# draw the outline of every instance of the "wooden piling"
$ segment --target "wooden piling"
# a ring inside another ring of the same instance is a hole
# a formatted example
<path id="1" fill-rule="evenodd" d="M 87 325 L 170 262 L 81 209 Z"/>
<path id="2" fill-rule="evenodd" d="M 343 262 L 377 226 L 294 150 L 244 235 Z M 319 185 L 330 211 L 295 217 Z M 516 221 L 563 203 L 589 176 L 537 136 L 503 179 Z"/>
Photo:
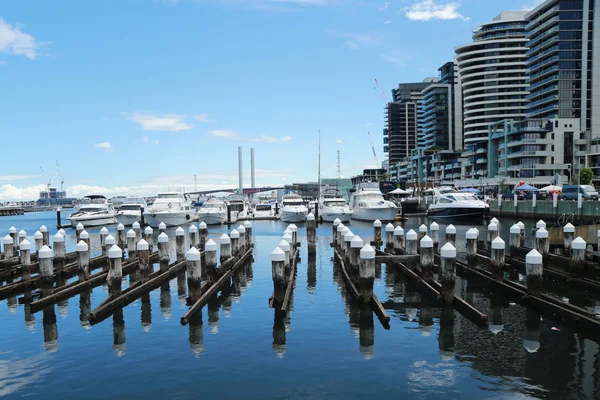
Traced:
<path id="1" fill-rule="evenodd" d="M 431 236 L 430 236 L 433 242 L 434 251 L 437 253 L 437 249 L 439 248 L 439 233 L 440 227 L 435 221 L 431 223 L 429 228 Z"/>
<path id="2" fill-rule="evenodd" d="M 520 247 L 520 240 L 521 230 L 518 224 L 515 224 L 511 226 L 510 231 L 509 242 L 511 253 L 511 255 L 516 253 L 514 251 Z"/>
<path id="3" fill-rule="evenodd" d="M 184 261 L 186 252 L 185 249 L 185 232 L 182 227 L 178 227 L 175 232 L 176 236 L 176 260 L 178 263 Z"/>
<path id="4" fill-rule="evenodd" d="M 498 225 L 495 224 L 497 223 L 491 222 L 490 223 L 487 228 L 487 243 L 488 248 L 491 248 L 491 243 L 492 245 L 493 240 L 497 238 L 499 234 Z"/>
<path id="5" fill-rule="evenodd" d="M 164 272 L 168 270 L 169 266 L 170 258 L 168 249 L 169 245 L 169 239 L 166 233 L 162 233 L 158 236 L 157 243 L 158 251 L 159 255 L 160 271 Z"/>
<path id="6" fill-rule="evenodd" d="M 211 284 L 218 280 L 217 259 L 217 245 L 211 238 L 205 245 L 205 260 L 206 278 L 208 283 Z"/>
<path id="7" fill-rule="evenodd" d="M 117 236 L 116 241 L 117 239 L 117 246 L 121 249 L 125 249 L 127 245 L 125 228 L 123 224 L 119 223 L 117 227 Z"/>
<path id="8" fill-rule="evenodd" d="M 90 274 L 90 252 L 88 244 L 82 240 L 76 245 L 77 256 L 78 272 L 78 277 L 81 282 L 89 278 Z"/>
<path id="9" fill-rule="evenodd" d="M 115 239 L 112 235 L 108 234 L 110 235 L 106 236 L 103 249 L 103 255 L 107 255 L 108 254 L 108 250 L 114 245 L 116 244 L 116 240 Z"/>
<path id="10" fill-rule="evenodd" d="M 334 242 L 334 247 L 341 248 L 342 236 L 343 238 L 342 233 L 345 228 L 345 224 L 341 223 L 337 226 L 336 234 Z"/>
<path id="11" fill-rule="evenodd" d="M 137 242 L 136 247 L 137 257 L 139 261 L 139 267 L 141 275 L 142 282 L 145 282 L 147 280 L 150 273 L 150 246 L 148 242 L 144 239 Z"/>
<path id="12" fill-rule="evenodd" d="M 27 235 L 26 231 L 22 230 L 21 229 L 18 233 L 18 240 L 19 248 L 21 243 L 21 242 L 26 239 Z"/>
<path id="13" fill-rule="evenodd" d="M 408 255 L 417 255 L 418 253 L 418 241 L 417 243 L 418 238 L 417 233 L 413 230 L 411 229 L 406 235 L 405 250 L 405 254 Z"/>
<path id="14" fill-rule="evenodd" d="M 132 229 L 135 233 L 135 242 L 136 244 L 142 239 L 142 235 L 140 223 L 137 221 L 135 221 L 132 225 Z"/>
<path id="15" fill-rule="evenodd" d="M 570 264 L 571 272 L 575 275 L 582 275 L 586 268 L 586 262 L 585 258 L 587 243 L 580 237 L 578 237 L 572 241 L 571 245 L 571 249 Z"/>
<path id="16" fill-rule="evenodd" d="M 43 245 L 48 246 L 50 246 L 49 235 L 49 233 L 47 227 L 44 225 L 42 225 L 39 230 L 42 233 L 43 237 Z"/>
<path id="17" fill-rule="evenodd" d="M 395 228 L 393 224 L 389 223 L 388 223 L 385 228 L 385 247 L 387 252 L 394 253 L 393 251 L 394 245 L 394 230 Z"/>
<path id="18" fill-rule="evenodd" d="M 133 262 L 136 258 L 136 252 L 135 248 L 136 242 L 136 234 L 134 230 L 130 229 L 126 234 L 126 238 L 128 253 L 128 260 Z"/>
<path id="19" fill-rule="evenodd" d="M 526 260 L 527 292 L 534 296 L 541 297 L 542 293 L 543 273 L 543 256 L 538 251 L 534 249 L 529 252 L 526 256 Z"/>
<path id="20" fill-rule="evenodd" d="M 563 227 L 564 241 L 563 251 L 564 255 L 569 256 L 571 252 L 571 245 L 573 241 L 575 238 L 575 228 L 570 222 Z"/>
<path id="21" fill-rule="evenodd" d="M 40 283 L 45 284 L 52 286 L 54 282 L 53 252 L 49 247 L 44 245 L 38 252 L 39 267 L 40 277 Z"/>
<path id="22" fill-rule="evenodd" d="M 14 254 L 13 248 L 14 246 L 14 240 L 10 235 L 6 235 L 3 240 L 3 243 L 4 247 L 3 252 L 4 258 L 12 258 Z"/>
<path id="23" fill-rule="evenodd" d="M 19 246 L 20 250 L 20 259 L 23 266 L 22 269 L 22 280 L 25 282 L 29 281 L 31 277 L 30 267 L 31 265 L 31 243 L 26 239 L 21 242 Z"/>
<path id="24" fill-rule="evenodd" d="M 246 249 L 250 249 L 253 245 L 253 227 L 251 222 L 247 220 L 243 223 L 245 230 L 246 245 Z"/>
<path id="25" fill-rule="evenodd" d="M 188 285 L 190 289 L 190 296 L 192 303 L 195 303 L 201 295 L 201 269 L 201 255 L 197 248 L 191 247 L 185 254 Z"/>
<path id="26" fill-rule="evenodd" d="M 421 276 L 426 283 L 430 284 L 433 280 L 434 254 L 434 247 L 433 240 L 426 234 L 420 241 L 420 261 L 419 263 L 421 271 Z"/>
<path id="27" fill-rule="evenodd" d="M 393 254 L 398 255 L 403 255 L 405 252 L 405 236 L 404 229 L 400 226 L 398 226 L 393 229 L 392 236 Z"/>
<path id="28" fill-rule="evenodd" d="M 147 226 L 144 231 L 144 239 L 148 245 L 148 246 L 152 246 L 153 244 L 153 229 L 149 226 Z"/>
<path id="29" fill-rule="evenodd" d="M 281 248 L 277 247 L 271 254 L 272 266 L 272 276 L 274 288 L 273 300 L 273 304 L 275 308 L 279 308 L 283 302 L 285 294 L 286 287 L 285 286 L 285 254 Z"/>
<path id="30" fill-rule="evenodd" d="M 350 243 L 349 258 L 349 264 L 352 268 L 354 270 L 358 269 L 361 262 L 360 253 L 361 250 L 364 246 L 364 241 L 357 235 L 352 238 Z"/>
<path id="31" fill-rule="evenodd" d="M 102 254 L 103 255 L 107 255 L 107 253 L 105 241 L 109 233 L 108 229 L 106 227 L 102 227 L 100 231 L 100 243 Z"/>
<path id="32" fill-rule="evenodd" d="M 54 268 L 57 273 L 61 273 L 65 265 L 66 259 L 66 253 L 65 238 L 59 232 L 53 237 L 54 259 Z"/>
<path id="33" fill-rule="evenodd" d="M 422 224 L 419 228 L 419 239 L 421 239 L 427 236 L 428 230 L 427 226 L 424 224 Z"/>
<path id="34" fill-rule="evenodd" d="M 167 234 L 166 233 L 166 224 L 163 222 L 162 221 L 159 225 L 159 235 L 163 233 Z"/>
<path id="35" fill-rule="evenodd" d="M 520 247 L 524 247 L 525 245 L 525 226 L 523 222 L 520 221 L 516 223 L 519 226 L 520 230 Z"/>
<path id="36" fill-rule="evenodd" d="M 240 255 L 245 253 L 246 248 L 245 243 L 246 245 L 245 232 L 245 228 L 242 223 L 235 229 L 237 230 L 239 234 L 238 247 L 238 252 Z"/>
<path id="37" fill-rule="evenodd" d="M 377 248 L 381 248 L 382 236 L 382 225 L 381 221 L 377 219 L 378 220 L 375 220 L 373 224 L 374 234 L 374 239 L 373 239 L 375 243 Z"/>
<path id="38" fill-rule="evenodd" d="M 205 250 L 205 244 L 207 243 L 208 239 L 208 229 L 207 224 L 203 221 L 202 220 L 199 224 L 199 251 L 202 251 L 201 252 Z"/>
<path id="39" fill-rule="evenodd" d="M 456 233 L 457 231 L 453 224 L 451 224 L 446 227 L 445 234 L 445 242 L 452 244 L 455 248 L 456 246 Z M 478 230 L 477 232 L 477 237 L 478 235 Z"/>
<path id="40" fill-rule="evenodd" d="M 83 230 L 80 234 L 80 242 L 81 240 L 84 241 L 88 246 L 88 248 L 91 248 L 90 238 L 89 233 L 85 230 Z M 63 237 L 65 236 L 64 234 Z"/>
<path id="41" fill-rule="evenodd" d="M 285 265 L 288 266 L 290 265 L 290 254 L 291 248 L 290 244 L 286 241 L 282 239 L 278 245 L 279 248 L 284 252 L 285 256 Z"/>
<path id="42" fill-rule="evenodd" d="M 358 282 L 362 303 L 370 303 L 373 297 L 373 287 L 375 276 L 375 259 L 376 251 L 367 243 L 360 251 L 359 277 Z"/>
<path id="43" fill-rule="evenodd" d="M 477 260 L 478 246 L 478 233 L 475 229 L 471 228 L 466 233 L 466 258 L 469 263 L 473 262 Z"/>
<path id="44" fill-rule="evenodd" d="M 109 270 L 107 276 L 107 282 L 109 286 L 111 296 L 115 297 L 121 295 L 121 284 L 123 275 L 122 272 L 122 263 L 123 251 L 117 245 L 113 245 L 108 252 Z"/>
<path id="45" fill-rule="evenodd" d="M 12 258 L 15 254 L 18 247 L 18 234 L 16 228 L 13 226 L 12 225 L 9 229 L 9 236 L 12 238 L 13 242 L 13 252 L 11 255 Z"/>
<path id="46" fill-rule="evenodd" d="M 539 227 L 535 234 L 536 238 L 536 244 L 535 248 L 542 256 L 545 264 L 547 263 L 549 258 L 549 251 L 550 247 L 548 231 L 543 227 Z"/>
<path id="47" fill-rule="evenodd" d="M 229 237 L 231 241 L 231 249 L 232 255 L 234 258 L 238 258 L 239 252 L 239 232 L 236 230 L 238 229 L 234 229 L 230 232 Z"/>
<path id="48" fill-rule="evenodd" d="M 37 253 L 38 253 L 40 249 L 44 246 L 43 241 L 43 235 L 40 231 L 36 231 L 34 235 L 35 248 L 36 252 Z"/>
<path id="49" fill-rule="evenodd" d="M 294 248 L 298 242 L 297 230 L 297 226 L 293 223 L 288 226 L 288 227 L 292 233 L 293 245 Z"/>
<path id="50" fill-rule="evenodd" d="M 343 255 L 347 263 L 349 260 L 350 244 L 355 235 L 349 230 L 348 231 L 344 236 L 344 239 L 342 247 Z"/>
<path id="51" fill-rule="evenodd" d="M 492 273 L 495 279 L 499 280 L 503 279 L 504 272 L 505 254 L 505 243 L 500 237 L 496 237 L 491 244 L 491 263 Z"/>
<path id="52" fill-rule="evenodd" d="M 227 234 L 223 234 L 219 239 L 220 243 L 220 263 L 222 264 L 230 258 L 232 257 L 231 243 L 231 239 L 230 238 Z"/>
<path id="53" fill-rule="evenodd" d="M 454 300 L 456 275 L 456 248 L 451 243 L 447 243 L 440 249 L 440 278 L 441 290 L 440 292 L 442 301 L 447 304 L 452 304 Z"/>
<path id="54" fill-rule="evenodd" d="M 316 242 L 316 221 L 314 215 L 310 212 L 307 217 L 306 229 L 307 231 L 307 242 L 310 244 L 315 244 Z"/>

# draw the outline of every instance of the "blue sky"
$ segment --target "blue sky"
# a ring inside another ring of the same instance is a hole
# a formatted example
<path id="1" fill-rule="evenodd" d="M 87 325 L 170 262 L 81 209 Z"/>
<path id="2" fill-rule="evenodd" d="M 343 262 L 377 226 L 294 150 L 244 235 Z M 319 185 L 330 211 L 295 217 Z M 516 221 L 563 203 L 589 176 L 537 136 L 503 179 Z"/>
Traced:
<path id="1" fill-rule="evenodd" d="M 370 130 L 380 162 L 382 155 L 383 102 L 373 80 L 377 77 L 389 99 L 392 86 L 437 75 L 437 68 L 453 58 L 453 47 L 470 41 L 472 26 L 493 19 L 501 10 L 531 8 L 541 1 L 503 0 L 393 0 L 187 0 L 51 1 L 4 1 L 0 13 L 0 136 L 4 145 L 0 178 L 0 200 L 37 198 L 38 188 L 50 179 L 58 185 L 57 159 L 70 195 L 78 197 L 89 193 L 149 195 L 176 185 L 192 189 L 196 173 L 199 189 L 237 186 L 237 146 L 244 146 L 245 183 L 249 183 L 249 148 L 255 147 L 258 185 L 279 185 L 296 181 L 317 180 L 317 130 L 322 132 L 322 177 L 336 177 L 336 150 L 341 150 L 341 175 L 349 177 L 375 165 L 367 134 Z"/>

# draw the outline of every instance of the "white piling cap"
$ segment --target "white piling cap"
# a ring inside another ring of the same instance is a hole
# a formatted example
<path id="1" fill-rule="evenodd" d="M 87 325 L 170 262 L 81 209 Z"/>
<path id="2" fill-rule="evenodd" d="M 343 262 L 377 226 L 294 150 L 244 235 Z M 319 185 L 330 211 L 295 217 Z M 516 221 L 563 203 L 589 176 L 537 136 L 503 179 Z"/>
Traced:
<path id="1" fill-rule="evenodd" d="M 498 231 L 498 225 L 496 223 L 492 222 L 490 222 L 490 224 L 488 226 L 488 231 Z"/>
<path id="2" fill-rule="evenodd" d="M 314 217 L 313 213 L 309 213 L 307 216 L 307 221 L 314 221 L 315 219 L 315 215 Z"/>
<path id="3" fill-rule="evenodd" d="M 230 237 L 226 234 L 224 234 L 220 237 L 219 242 L 222 244 L 230 244 Z"/>
<path id="4" fill-rule="evenodd" d="M 505 242 L 499 236 L 492 241 L 492 249 L 505 249 Z"/>
<path id="5" fill-rule="evenodd" d="M 175 235 L 178 236 L 183 236 L 185 235 L 185 231 L 182 229 L 184 228 L 178 227 L 175 232 Z"/>
<path id="6" fill-rule="evenodd" d="M 351 231 L 348 231 L 344 236 L 344 241 L 347 242 L 351 242 L 352 240 L 355 236 Z"/>
<path id="7" fill-rule="evenodd" d="M 574 249 L 578 250 L 582 250 L 586 249 L 587 245 L 587 244 L 584 239 L 580 238 L 582 237 L 578 237 L 572 241 L 571 248 Z"/>
<path id="8" fill-rule="evenodd" d="M 525 227 L 524 223 L 520 221 L 516 223 L 518 224 L 517 225 L 521 228 L 519 229 L 524 229 Z"/>
<path id="9" fill-rule="evenodd" d="M 17 231 L 15 227 L 13 226 L 12 225 L 9 229 L 9 233 L 17 233 Z"/>
<path id="10" fill-rule="evenodd" d="M 290 223 L 290 229 L 293 231 L 291 232 L 296 232 L 298 228 L 297 227 L 296 225 L 292 223 L 291 225 Z"/>
<path id="11" fill-rule="evenodd" d="M 239 237 L 239 232 L 235 229 L 233 229 L 230 233 L 230 238 L 233 239 L 238 239 Z"/>
<path id="12" fill-rule="evenodd" d="M 388 223 L 385 228 L 385 231 L 388 232 L 393 232 L 395 228 L 393 224 L 389 223 Z"/>
<path id="13" fill-rule="evenodd" d="M 160 234 L 157 239 L 158 241 L 158 243 L 167 243 L 169 240 L 168 236 L 164 233 L 164 232 Z"/>
<path id="14" fill-rule="evenodd" d="M 526 256 L 526 263 L 536 265 L 543 264 L 543 258 L 542 256 L 537 250 L 533 249 Z"/>
<path id="15" fill-rule="evenodd" d="M 47 246 L 45 245 L 39 250 L 38 254 L 38 258 L 43 259 L 53 258 L 53 253 L 51 249 Z"/>
<path id="16" fill-rule="evenodd" d="M 85 230 L 83 230 L 80 234 L 80 239 L 89 239 L 89 233 Z"/>
<path id="17" fill-rule="evenodd" d="M 548 238 L 548 232 L 543 226 L 536 231 L 536 238 Z"/>
<path id="18" fill-rule="evenodd" d="M 474 228 L 471 228 L 477 233 L 477 237 L 479 237 L 480 232 L 479 231 L 475 226 Z"/>
<path id="19" fill-rule="evenodd" d="M 374 249 L 368 244 L 367 243 L 360 251 L 360 258 L 363 259 L 374 259 L 376 255 L 376 253 Z"/>
<path id="20" fill-rule="evenodd" d="M 135 229 L 140 229 L 140 225 L 139 222 L 135 221 L 132 225 L 132 228 Z"/>
<path id="21" fill-rule="evenodd" d="M 109 231 L 108 230 L 106 227 L 104 227 L 100 230 L 100 234 L 105 235 L 107 235 Z"/>
<path id="22" fill-rule="evenodd" d="M 536 224 L 536 228 L 546 228 L 547 225 L 546 224 L 543 220 L 539 220 Z"/>
<path id="23" fill-rule="evenodd" d="M 142 239 L 137 243 L 136 248 L 139 251 L 149 250 L 149 246 L 148 242 L 143 239 Z"/>
<path id="24" fill-rule="evenodd" d="M 41 239 L 43 238 L 43 234 L 39 231 L 36 231 L 34 235 L 34 239 Z"/>
<path id="25" fill-rule="evenodd" d="M 105 244 L 107 245 L 111 245 L 115 244 L 115 239 L 112 235 L 108 235 L 105 239 Z"/>
<path id="26" fill-rule="evenodd" d="M 337 232 L 341 232 L 344 228 L 345 227 L 343 223 L 340 223 L 337 227 Z"/>
<path id="27" fill-rule="evenodd" d="M 496 218 L 495 217 L 491 219 L 491 222 L 493 222 L 497 225 L 499 225 L 499 223 L 500 221 Z"/>
<path id="28" fill-rule="evenodd" d="M 363 240 L 357 235 L 352 238 L 350 245 L 351 248 L 361 248 L 365 245 L 364 244 Z"/>
<path id="29" fill-rule="evenodd" d="M 393 235 L 396 236 L 402 236 L 406 233 L 404 233 L 404 229 L 401 226 L 397 226 L 393 231 Z"/>
<path id="30" fill-rule="evenodd" d="M 430 225 L 429 229 L 432 231 L 439 231 L 439 226 L 436 222 L 432 222 Z"/>
<path id="31" fill-rule="evenodd" d="M 291 244 L 292 242 L 292 236 L 289 234 L 284 234 L 282 238 L 284 240 Z"/>
<path id="32" fill-rule="evenodd" d="M 198 231 L 198 229 L 195 224 L 193 224 L 189 227 L 188 232 L 191 233 L 197 233 Z"/>
<path id="33" fill-rule="evenodd" d="M 284 232 L 284 234 L 288 234 L 292 235 L 293 231 L 288 227 Z"/>
<path id="34" fill-rule="evenodd" d="M 108 251 L 108 258 L 115 259 L 121 258 L 122 256 L 122 249 L 117 246 L 118 245 L 113 245 Z"/>
<path id="35" fill-rule="evenodd" d="M 288 251 L 289 253 L 290 249 L 290 245 L 287 241 L 283 240 L 281 240 L 278 245 L 278 247 L 282 249 L 284 252 Z"/>
<path id="36" fill-rule="evenodd" d="M 252 226 L 251 222 L 249 221 L 244 221 L 244 223 L 243 224 L 246 229 L 251 228 Z"/>
<path id="37" fill-rule="evenodd" d="M 57 233 L 53 238 L 53 242 L 58 243 L 56 242 L 61 242 L 61 243 L 65 241 L 65 237 L 59 233 Z"/>
<path id="38" fill-rule="evenodd" d="M 518 224 L 515 224 L 511 226 L 510 230 L 510 234 L 520 234 L 521 230 L 521 229 Z"/>
<path id="39" fill-rule="evenodd" d="M 65 233 L 64 228 L 63 230 L 62 228 L 58 230 L 58 233 L 62 234 L 60 235 L 66 236 L 66 231 Z"/>
<path id="40" fill-rule="evenodd" d="M 205 251 L 212 251 L 216 252 L 217 250 L 217 245 L 215 241 L 211 239 L 209 241 L 205 243 Z"/>
<path id="41" fill-rule="evenodd" d="M 26 239 L 24 239 L 19 245 L 20 250 L 31 250 L 31 243 Z"/>
<path id="42" fill-rule="evenodd" d="M 241 236 L 242 235 L 245 234 L 245 230 L 246 230 L 244 226 L 241 224 L 240 224 L 237 229 L 237 230 Z"/>
<path id="43" fill-rule="evenodd" d="M 207 224 L 203 221 L 202 220 L 199 224 L 199 229 L 207 229 Z"/>
<path id="44" fill-rule="evenodd" d="M 201 257 L 201 256 L 200 252 L 194 247 L 191 247 L 185 254 L 187 262 L 188 261 L 200 261 Z"/>
<path id="45" fill-rule="evenodd" d="M 447 243 L 441 248 L 440 253 L 441 257 L 448 258 L 456 258 L 457 252 L 455 247 L 450 243 Z"/>
<path id="46" fill-rule="evenodd" d="M 271 260 L 274 262 L 278 262 L 285 261 L 285 254 L 283 250 L 279 247 L 277 247 L 272 251 L 271 256 Z"/>
<path id="47" fill-rule="evenodd" d="M 26 237 L 27 235 L 27 234 L 24 230 L 20 230 L 18 233 L 18 237 L 20 238 L 22 237 Z"/>
<path id="48" fill-rule="evenodd" d="M 422 233 L 427 233 L 428 229 L 426 225 L 424 224 L 422 224 L 419 228 L 419 232 Z"/>
<path id="49" fill-rule="evenodd" d="M 466 232 L 466 239 L 477 239 L 478 237 L 478 233 L 472 228 Z"/>
<path id="50" fill-rule="evenodd" d="M 445 231 L 447 235 L 448 234 L 456 234 L 456 229 L 454 225 L 451 224 L 447 226 Z M 478 235 L 478 230 L 477 233 Z"/>
<path id="51" fill-rule="evenodd" d="M 76 226 L 76 230 L 80 231 L 84 229 L 84 228 L 83 224 L 79 223 Z"/>
<path id="52" fill-rule="evenodd" d="M 42 225 L 39 230 L 40 232 L 44 233 L 48 232 L 48 230 L 46 226 L 44 225 Z"/>
<path id="53" fill-rule="evenodd" d="M 134 238 L 136 237 L 136 233 L 133 229 L 129 229 L 131 230 L 127 231 L 126 236 L 128 238 Z"/>
<path id="54" fill-rule="evenodd" d="M 345 226 L 344 227 L 341 232 L 342 236 L 345 236 L 346 234 L 346 233 L 350 232 L 350 228 L 349 228 Z"/>
<path id="55" fill-rule="evenodd" d="M 338 218 L 336 218 L 333 223 L 333 226 L 336 227 L 341 223 L 341 220 Z"/>
<path id="56" fill-rule="evenodd" d="M 411 228 L 406 235 L 406 239 L 409 240 L 417 240 L 417 233 L 413 230 Z"/>
<path id="57" fill-rule="evenodd" d="M 374 221 L 373 226 L 376 227 L 381 227 L 382 225 L 381 221 L 377 219 L 377 220 Z"/>
<path id="58" fill-rule="evenodd" d="M 162 221 L 159 225 L 159 229 L 166 229 L 166 224 L 163 222 Z"/>
<path id="59" fill-rule="evenodd" d="M 152 235 L 153 233 L 153 229 L 149 226 L 147 227 L 146 227 L 144 231 L 146 235 Z"/>
<path id="60" fill-rule="evenodd" d="M 427 235 L 426 235 L 421 239 L 420 243 L 420 247 L 423 248 L 433 248 L 433 240 Z"/>
<path id="61" fill-rule="evenodd" d="M 121 223 L 119 223 L 117 227 L 117 230 L 124 230 L 125 228 L 123 224 Z"/>
<path id="62" fill-rule="evenodd" d="M 563 232 L 566 233 L 573 233 L 575 232 L 575 228 L 570 222 L 563 227 Z"/>
<path id="63" fill-rule="evenodd" d="M 88 250 L 88 246 L 86 242 L 82 240 L 81 240 L 77 243 L 76 247 L 76 251 L 79 252 L 87 252 Z"/>

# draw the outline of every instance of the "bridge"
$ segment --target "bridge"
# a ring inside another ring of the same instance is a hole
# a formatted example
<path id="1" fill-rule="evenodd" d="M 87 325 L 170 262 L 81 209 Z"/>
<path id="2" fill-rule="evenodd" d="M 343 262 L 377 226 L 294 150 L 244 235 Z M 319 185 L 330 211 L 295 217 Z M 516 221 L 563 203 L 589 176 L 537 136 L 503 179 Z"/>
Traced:
<path id="1" fill-rule="evenodd" d="M 185 195 L 206 195 L 223 192 L 228 193 L 237 193 L 238 188 L 233 188 L 231 189 L 226 189 L 208 190 L 202 191 L 186 192 Z M 244 188 L 242 193 L 246 195 L 258 193 L 284 189 L 284 187 L 262 187 L 260 188 Z"/>

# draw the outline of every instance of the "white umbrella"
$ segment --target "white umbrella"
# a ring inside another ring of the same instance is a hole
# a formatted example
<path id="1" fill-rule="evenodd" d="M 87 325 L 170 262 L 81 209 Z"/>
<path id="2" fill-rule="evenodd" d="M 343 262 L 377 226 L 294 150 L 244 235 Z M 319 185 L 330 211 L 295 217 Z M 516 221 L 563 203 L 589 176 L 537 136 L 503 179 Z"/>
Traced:
<path id="1" fill-rule="evenodd" d="M 544 187 L 539 190 L 550 192 L 551 191 L 562 191 L 562 187 L 560 186 L 550 185 L 545 187 Z"/>
<path id="2" fill-rule="evenodd" d="M 394 190 L 389 192 L 388 194 L 396 195 L 405 194 L 410 194 L 410 192 L 408 191 L 403 190 L 399 188 L 398 188 Z"/>

